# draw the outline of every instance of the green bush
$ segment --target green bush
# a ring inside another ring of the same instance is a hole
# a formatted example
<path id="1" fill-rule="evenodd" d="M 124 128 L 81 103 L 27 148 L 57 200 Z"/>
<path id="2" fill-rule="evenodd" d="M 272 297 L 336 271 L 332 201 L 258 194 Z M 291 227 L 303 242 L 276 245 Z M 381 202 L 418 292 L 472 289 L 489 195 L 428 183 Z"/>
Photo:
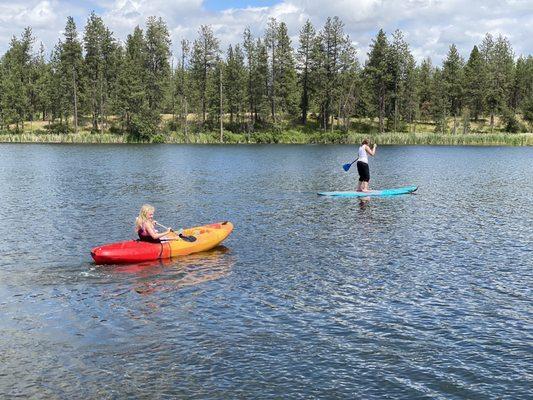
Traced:
<path id="1" fill-rule="evenodd" d="M 162 133 L 158 133 L 154 135 L 151 140 L 152 143 L 164 143 L 166 142 L 165 137 Z"/>
<path id="2" fill-rule="evenodd" d="M 109 133 L 114 134 L 122 134 L 123 132 L 122 128 L 118 125 L 116 124 L 112 124 L 109 128 Z"/>
<path id="3" fill-rule="evenodd" d="M 519 122 L 513 110 L 509 109 L 505 109 L 502 114 L 502 119 L 505 124 L 505 131 L 511 133 L 525 132 L 526 130 Z"/>
<path id="4" fill-rule="evenodd" d="M 134 141 L 151 141 L 151 138 L 160 132 L 159 126 L 160 120 L 160 114 L 152 110 L 145 109 L 141 111 L 141 113 L 133 115 L 131 121 L 129 128 L 129 140 Z"/>
<path id="5" fill-rule="evenodd" d="M 168 131 L 171 131 L 176 132 L 180 128 L 180 124 L 176 121 L 172 120 L 170 120 L 166 123 L 166 127 Z"/>
<path id="6" fill-rule="evenodd" d="M 52 133 L 60 134 L 64 134 L 69 133 L 70 129 L 67 125 L 59 122 L 54 123 L 45 125 L 45 127 L 44 128 L 48 130 Z"/>

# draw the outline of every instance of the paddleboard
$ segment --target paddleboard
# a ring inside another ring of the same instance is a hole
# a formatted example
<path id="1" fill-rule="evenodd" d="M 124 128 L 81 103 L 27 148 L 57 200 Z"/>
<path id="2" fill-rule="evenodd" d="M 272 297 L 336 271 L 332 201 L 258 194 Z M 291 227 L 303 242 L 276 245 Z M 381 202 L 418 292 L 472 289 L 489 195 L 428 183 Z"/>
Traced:
<path id="1" fill-rule="evenodd" d="M 416 186 L 406 186 L 408 187 L 395 188 L 379 190 L 373 190 L 369 192 L 347 191 L 338 191 L 322 192 L 318 192 L 318 195 L 326 196 L 341 197 L 382 197 L 398 195 L 411 193 L 415 192 L 419 188 Z"/>

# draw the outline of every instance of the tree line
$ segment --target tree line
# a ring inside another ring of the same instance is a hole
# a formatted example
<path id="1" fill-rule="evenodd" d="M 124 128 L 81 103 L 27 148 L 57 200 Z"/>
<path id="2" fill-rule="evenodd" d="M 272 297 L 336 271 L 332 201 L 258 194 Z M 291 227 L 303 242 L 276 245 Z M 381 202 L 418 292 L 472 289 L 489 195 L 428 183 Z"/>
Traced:
<path id="1" fill-rule="evenodd" d="M 150 140 L 164 129 L 181 132 L 192 140 L 197 132 L 219 132 L 222 142 L 224 130 L 248 134 L 261 129 L 280 129 L 288 123 L 323 130 L 351 130 L 356 119 L 369 118 L 376 121 L 378 132 L 415 130 L 417 123 L 432 121 L 437 132 L 468 132 L 471 121 L 487 118 L 492 132 L 497 117 L 504 123 L 506 132 L 526 131 L 525 123 L 533 123 L 533 59 L 531 55 L 515 57 L 511 44 L 505 37 L 486 34 L 482 42 L 474 46 L 466 61 L 452 43 L 441 66 L 435 66 L 429 58 L 417 64 L 401 30 L 397 30 L 390 37 L 381 29 L 373 40 L 363 66 L 358 62 L 356 48 L 346 33 L 343 22 L 337 17 L 328 18 L 319 31 L 309 20 L 300 29 L 298 43 L 292 44 L 286 23 L 271 18 L 263 35 L 255 38 L 248 27 L 243 33 L 242 41 L 223 50 L 210 26 L 202 25 L 194 42 L 182 39 L 174 55 L 167 25 L 161 18 L 148 17 L 144 31 L 138 25 L 123 43 L 119 42 L 100 17 L 93 12 L 88 18 L 83 33 L 79 33 L 73 18 L 68 17 L 63 36 L 47 56 L 42 43 L 37 50 L 31 28 L 26 28 L 20 36 L 12 38 L 7 51 L 0 59 L 0 130 L 19 132 L 37 119 L 48 122 L 46 127 L 55 132 L 79 131 L 81 124 L 89 124 L 94 132 L 110 131 L 127 135 L 139 140 Z M 163 113 L 172 116 L 162 123 Z"/>

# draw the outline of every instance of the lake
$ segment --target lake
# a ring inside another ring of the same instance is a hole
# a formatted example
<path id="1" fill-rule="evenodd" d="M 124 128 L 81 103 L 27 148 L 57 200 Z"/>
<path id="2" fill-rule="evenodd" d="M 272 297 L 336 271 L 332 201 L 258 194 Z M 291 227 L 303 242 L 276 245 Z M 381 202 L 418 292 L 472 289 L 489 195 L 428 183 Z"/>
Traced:
<path id="1" fill-rule="evenodd" d="M 370 160 L 371 188 L 419 185 L 416 194 L 362 200 L 319 197 L 317 191 L 355 189 L 357 175 L 355 167 L 344 173 L 342 165 L 353 160 L 358 150 L 353 146 L 242 145 L 238 146 L 164 145 L 48 145 L 0 144 L 0 214 L 3 227 L 0 247 L 0 398 L 150 398 L 231 399 L 236 398 L 361 399 L 446 399 L 529 398 L 532 383 L 533 189 L 533 148 L 491 147 L 379 147 L 376 157 Z M 88 252 L 97 245 L 134 238 L 133 222 L 143 203 L 154 204 L 158 222 L 177 228 L 228 220 L 236 226 L 224 245 L 208 252 L 145 265 L 95 266 Z"/>

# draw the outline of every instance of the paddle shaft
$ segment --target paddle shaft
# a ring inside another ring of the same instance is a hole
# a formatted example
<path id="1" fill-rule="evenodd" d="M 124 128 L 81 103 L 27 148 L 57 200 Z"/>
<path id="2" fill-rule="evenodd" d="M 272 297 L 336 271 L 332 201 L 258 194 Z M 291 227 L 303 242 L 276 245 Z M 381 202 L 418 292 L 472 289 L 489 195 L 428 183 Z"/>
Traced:
<path id="1" fill-rule="evenodd" d="M 170 231 L 173 231 L 172 228 L 169 228 L 161 224 L 156 221 L 154 221 L 155 224 L 165 229 L 170 229 Z"/>
<path id="2" fill-rule="evenodd" d="M 186 236 L 182 233 L 177 232 L 178 237 L 182 240 L 189 241 L 195 241 L 196 239 L 196 237 L 192 236 Z M 170 229 L 170 231 L 176 233 L 172 228 L 165 227 L 165 226 L 161 224 L 156 221 L 154 221 L 154 223 L 165 229 Z M 173 239 L 166 239 L 169 240 L 179 240 L 177 239 L 171 238 Z M 194 240 L 191 239 L 195 238 L 194 239 Z"/>

